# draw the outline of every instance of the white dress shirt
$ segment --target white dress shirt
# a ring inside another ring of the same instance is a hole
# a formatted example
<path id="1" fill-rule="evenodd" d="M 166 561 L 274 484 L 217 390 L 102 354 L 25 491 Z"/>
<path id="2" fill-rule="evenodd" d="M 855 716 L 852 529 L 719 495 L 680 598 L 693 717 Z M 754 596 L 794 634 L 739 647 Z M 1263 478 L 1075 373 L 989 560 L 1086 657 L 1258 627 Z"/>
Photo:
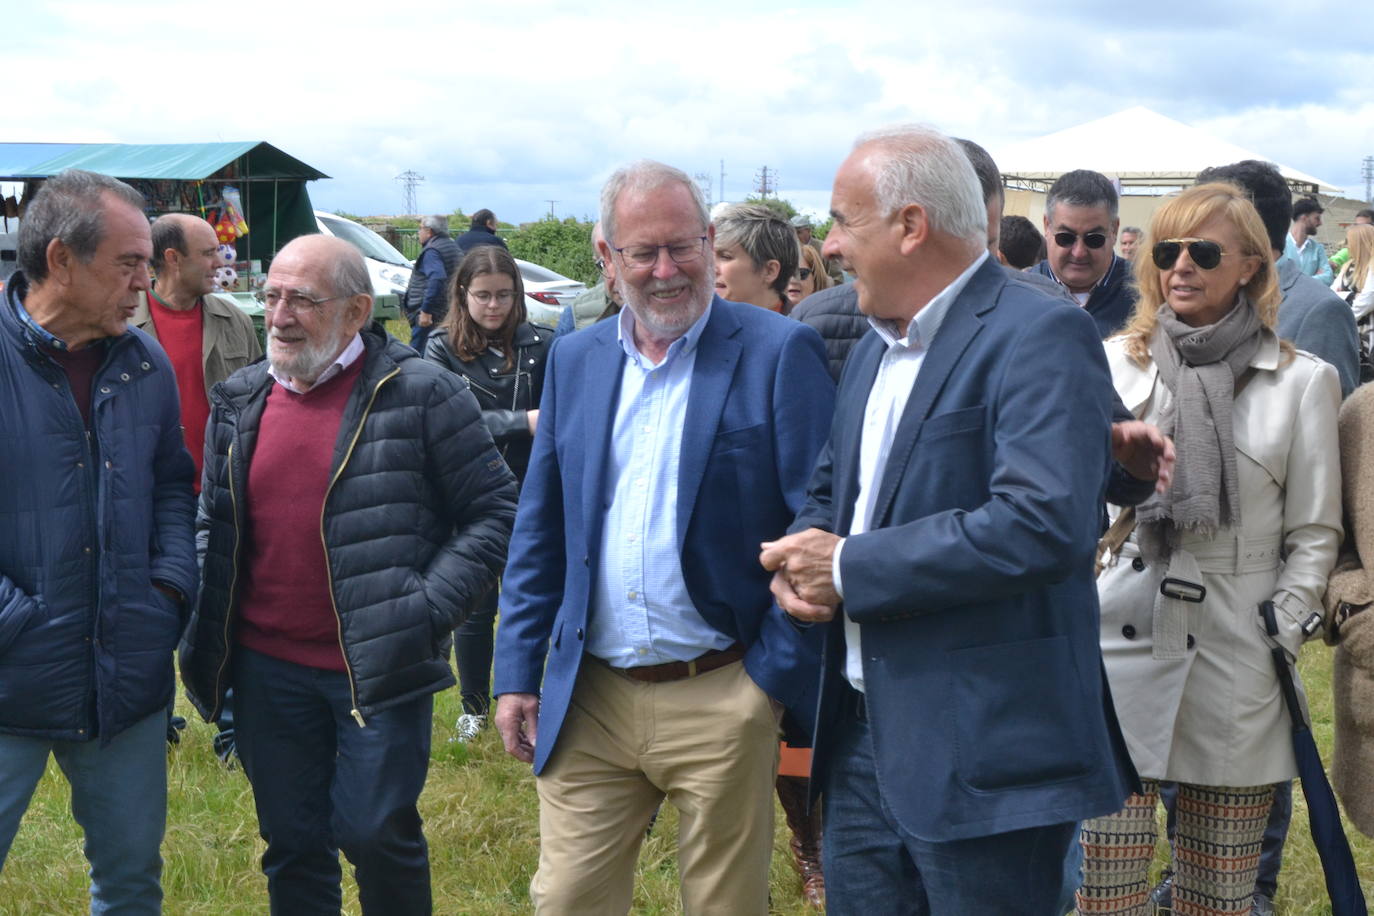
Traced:
<path id="1" fill-rule="evenodd" d="M 859 534 L 868 531 L 872 522 L 871 516 L 896 431 L 927 352 L 954 301 L 989 255 L 985 250 L 970 266 L 920 310 L 908 325 L 906 337 L 897 337 L 890 322 L 869 317 L 869 322 L 886 343 L 887 349 L 883 355 L 866 405 L 861 435 L 857 492 L 849 534 Z M 847 650 L 845 675 L 856 690 L 864 691 L 861 644 L 861 627 L 846 614 L 844 621 Z M 844 543 L 842 539 L 836 546 L 833 559 L 833 578 L 837 592 L 844 597 L 840 560 Z"/>

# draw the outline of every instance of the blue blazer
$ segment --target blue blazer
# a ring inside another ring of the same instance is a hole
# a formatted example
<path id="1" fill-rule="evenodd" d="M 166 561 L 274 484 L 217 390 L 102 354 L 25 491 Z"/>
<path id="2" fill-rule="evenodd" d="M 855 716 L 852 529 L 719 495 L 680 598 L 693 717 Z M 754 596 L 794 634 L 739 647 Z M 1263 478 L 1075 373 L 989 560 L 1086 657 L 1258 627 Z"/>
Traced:
<path id="1" fill-rule="evenodd" d="M 759 565 L 760 542 L 781 536 L 803 503 L 807 483 L 830 424 L 835 397 L 820 338 L 811 328 L 754 306 L 716 299 L 697 348 L 680 458 L 676 531 L 684 577 L 695 607 L 710 625 L 746 646 L 745 667 L 755 683 L 789 709 L 795 721 L 811 723 L 815 712 L 820 631 L 798 629 L 772 601 L 768 573 Z M 605 471 L 625 355 L 617 340 L 617 321 L 605 321 L 557 340 L 548 357 L 538 430 L 523 487 L 503 585 L 501 621 L 495 651 L 494 693 L 542 693 L 534 772 L 541 771 L 555 746 L 582 659 L 594 579 L 599 566 L 602 527 L 610 492 Z"/>
<path id="2" fill-rule="evenodd" d="M 840 561 L 846 613 L 862 626 L 866 696 L 880 792 L 900 826 L 923 841 L 950 841 L 1087 818 L 1119 810 L 1135 782 L 1102 671 L 1093 563 L 1110 460 L 1109 426 L 1114 391 L 1096 326 L 1087 313 L 1006 276 L 991 259 L 978 270 L 953 304 L 929 349 L 904 411 L 880 483 L 870 531 L 847 537 Z M 872 332 L 854 348 L 841 379 L 834 425 L 794 531 L 814 526 L 847 536 L 856 502 L 861 423 L 885 344 Z M 842 692 L 846 650 L 842 622 L 827 624 L 814 767 L 823 778 Z"/>

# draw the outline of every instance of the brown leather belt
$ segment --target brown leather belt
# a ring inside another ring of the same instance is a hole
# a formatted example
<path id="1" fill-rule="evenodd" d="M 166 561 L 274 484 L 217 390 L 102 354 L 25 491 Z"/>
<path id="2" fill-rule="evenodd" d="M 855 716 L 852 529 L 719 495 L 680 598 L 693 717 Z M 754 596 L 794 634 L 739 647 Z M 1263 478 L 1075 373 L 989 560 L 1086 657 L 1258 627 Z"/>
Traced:
<path id="1" fill-rule="evenodd" d="M 623 668 L 610 665 L 599 659 L 608 668 L 633 680 L 649 683 L 660 683 L 680 680 L 692 677 L 718 669 L 742 659 L 745 653 L 741 645 L 737 643 L 725 649 L 709 651 L 690 661 L 677 661 L 657 665 Z"/>

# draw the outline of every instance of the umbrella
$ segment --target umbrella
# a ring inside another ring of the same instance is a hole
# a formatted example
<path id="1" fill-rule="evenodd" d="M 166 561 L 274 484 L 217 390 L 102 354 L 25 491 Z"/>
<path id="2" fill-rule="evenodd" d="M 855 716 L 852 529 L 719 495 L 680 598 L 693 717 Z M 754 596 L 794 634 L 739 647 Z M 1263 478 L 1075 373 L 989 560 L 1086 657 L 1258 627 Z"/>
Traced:
<path id="1" fill-rule="evenodd" d="M 1301 707 L 1287 655 L 1283 648 L 1276 646 L 1270 649 L 1276 672 L 1292 724 L 1292 740 L 1303 792 L 1307 803 L 1311 835 L 1321 861 L 1333 916 L 1367 916 L 1367 908 L 1348 841 L 1344 832 L 1338 807 L 1315 742 Z M 1272 600 L 1260 604 L 1267 634 L 1272 638 L 1279 633 Z"/>

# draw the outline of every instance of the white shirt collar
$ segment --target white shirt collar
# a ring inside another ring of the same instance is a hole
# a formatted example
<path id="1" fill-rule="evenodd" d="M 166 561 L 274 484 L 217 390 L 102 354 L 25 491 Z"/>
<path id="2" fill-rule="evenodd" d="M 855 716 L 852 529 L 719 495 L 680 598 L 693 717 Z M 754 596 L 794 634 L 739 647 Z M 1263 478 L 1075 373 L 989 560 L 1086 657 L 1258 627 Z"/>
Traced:
<path id="1" fill-rule="evenodd" d="M 268 370 L 271 377 L 288 390 L 298 394 L 302 394 L 324 383 L 338 375 L 355 362 L 366 350 L 360 333 L 356 333 L 351 341 L 335 359 L 320 375 L 312 385 L 302 386 L 293 379 L 277 372 L 276 368 L 269 362 Z"/>

